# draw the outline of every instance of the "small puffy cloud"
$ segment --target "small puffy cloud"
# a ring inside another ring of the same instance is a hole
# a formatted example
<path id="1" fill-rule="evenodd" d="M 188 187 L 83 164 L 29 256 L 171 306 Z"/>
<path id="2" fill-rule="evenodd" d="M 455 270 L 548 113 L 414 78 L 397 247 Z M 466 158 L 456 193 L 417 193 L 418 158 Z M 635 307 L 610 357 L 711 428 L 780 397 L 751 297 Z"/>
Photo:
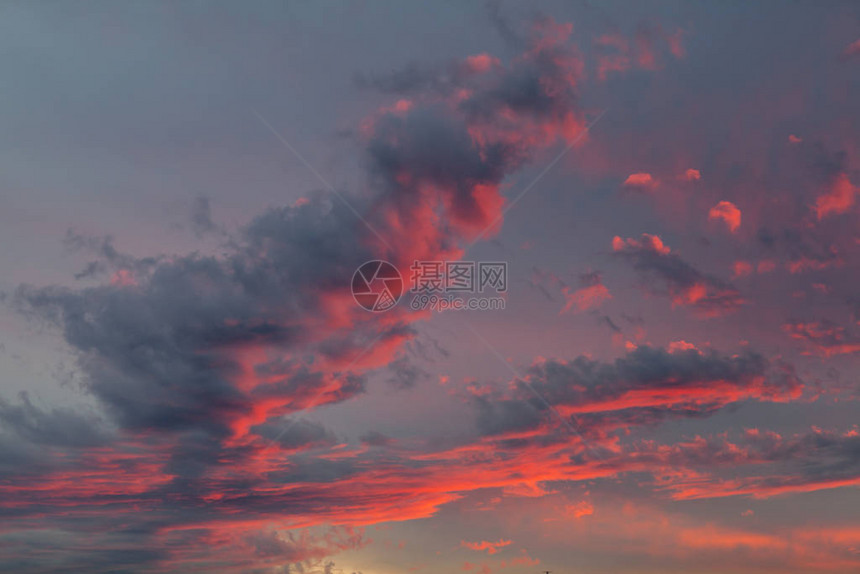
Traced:
<path id="1" fill-rule="evenodd" d="M 650 173 L 644 172 L 637 173 L 634 173 L 628 176 L 624 182 L 624 186 L 627 187 L 647 189 L 654 189 L 657 185 L 657 181 Z"/>
<path id="2" fill-rule="evenodd" d="M 485 53 L 481 53 L 473 56 L 467 57 L 464 64 L 472 71 L 476 73 L 484 73 L 496 66 L 500 66 L 500 60 Z"/>
<path id="3" fill-rule="evenodd" d="M 669 353 L 673 353 L 681 351 L 697 350 L 697 347 L 693 344 L 683 340 L 670 342 L 667 348 Z"/>
<path id="4" fill-rule="evenodd" d="M 789 134 L 788 139 L 789 143 L 794 144 L 798 144 L 802 142 L 802 138 L 797 136 L 793 134 Z"/>
<path id="5" fill-rule="evenodd" d="M 701 174 L 699 170 L 695 169 L 687 169 L 681 177 L 683 179 L 687 181 L 697 181 L 701 179 Z"/>
<path id="6" fill-rule="evenodd" d="M 753 268 L 752 264 L 746 261 L 736 261 L 733 265 L 733 277 L 743 277 L 749 275 L 753 272 Z"/>
<path id="7" fill-rule="evenodd" d="M 742 214 L 740 209 L 732 203 L 728 201 L 720 201 L 717 205 L 710 209 L 708 216 L 710 220 L 723 220 L 731 232 L 735 233 L 741 225 L 741 220 Z"/>

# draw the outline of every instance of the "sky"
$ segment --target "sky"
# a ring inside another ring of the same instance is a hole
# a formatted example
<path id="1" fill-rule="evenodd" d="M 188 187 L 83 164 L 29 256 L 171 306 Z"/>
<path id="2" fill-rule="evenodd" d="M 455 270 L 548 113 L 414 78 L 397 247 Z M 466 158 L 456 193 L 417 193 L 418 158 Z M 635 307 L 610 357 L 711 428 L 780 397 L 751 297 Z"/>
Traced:
<path id="1" fill-rule="evenodd" d="M 656 574 L 851 573 L 860 571 L 860 293 L 860 6 L 850 2 L 510 2 L 114 2 L 86 0 L 75 3 L 9 1 L 0 5 L 0 466 L 0 570 L 9 572 L 343 574 L 457 573 L 482 574 Z M 481 284 L 483 266 L 504 270 L 502 282 Z M 470 266 L 474 274 L 465 290 L 449 273 Z"/>

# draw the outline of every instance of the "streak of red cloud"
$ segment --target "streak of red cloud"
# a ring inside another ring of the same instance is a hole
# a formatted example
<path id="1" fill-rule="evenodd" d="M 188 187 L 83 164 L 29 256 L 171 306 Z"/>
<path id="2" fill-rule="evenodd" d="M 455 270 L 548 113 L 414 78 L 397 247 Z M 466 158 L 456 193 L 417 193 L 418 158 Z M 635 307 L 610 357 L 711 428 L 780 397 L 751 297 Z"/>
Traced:
<path id="1" fill-rule="evenodd" d="M 828 321 L 818 322 L 798 322 L 788 323 L 783 326 L 783 330 L 793 338 L 807 342 L 815 351 L 828 357 L 838 355 L 860 352 L 860 337 L 851 334 L 843 327 Z"/>
<path id="2" fill-rule="evenodd" d="M 477 551 L 485 551 L 491 555 L 496 554 L 499 550 L 501 548 L 511 545 L 512 541 L 501 539 L 495 542 L 486 541 L 474 542 L 462 541 L 461 544 L 462 547 Z"/>
<path id="3" fill-rule="evenodd" d="M 686 529 L 680 532 L 679 542 L 686 547 L 696 550 L 714 550 L 729 551 L 744 548 L 750 548 L 758 550 L 777 551 L 784 551 L 788 546 L 788 542 L 779 536 L 719 528 L 711 526 Z"/>
<path id="4" fill-rule="evenodd" d="M 791 274 L 797 274 L 809 271 L 819 271 L 833 267 L 837 267 L 842 265 L 844 261 L 834 247 L 825 258 L 820 257 L 814 258 L 802 255 L 785 263 L 785 266 Z"/>

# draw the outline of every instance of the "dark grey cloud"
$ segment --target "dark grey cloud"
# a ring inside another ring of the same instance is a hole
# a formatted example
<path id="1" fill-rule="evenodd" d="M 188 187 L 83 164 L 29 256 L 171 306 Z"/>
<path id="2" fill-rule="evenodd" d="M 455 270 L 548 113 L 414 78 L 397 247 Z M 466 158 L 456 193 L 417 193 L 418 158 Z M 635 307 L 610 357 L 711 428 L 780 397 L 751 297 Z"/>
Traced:
<path id="1" fill-rule="evenodd" d="M 549 407 L 574 411 L 570 421 L 582 432 L 600 434 L 613 428 L 653 424 L 671 417 L 691 418 L 708 416 L 729 405 L 746 400 L 771 401 L 800 396 L 803 384 L 790 365 L 770 361 L 760 354 L 748 351 L 735 355 L 726 355 L 711 351 L 686 350 L 670 352 L 664 349 L 642 346 L 611 362 L 601 362 L 582 356 L 569 361 L 548 360 L 531 366 L 522 379 L 517 379 L 514 397 L 476 396 L 471 401 L 476 410 L 477 423 L 483 434 L 498 434 L 534 430 L 542 424 L 551 423 L 558 414 L 549 412 Z"/>
<path id="2" fill-rule="evenodd" d="M 396 442 L 391 438 L 377 431 L 371 431 L 361 436 L 360 439 L 365 445 L 376 447 L 386 447 Z"/>
<path id="3" fill-rule="evenodd" d="M 206 234 L 218 232 L 221 228 L 212 220 L 211 200 L 205 196 L 197 196 L 192 202 L 189 220 L 190 218 L 191 227 L 196 236 L 201 237 Z"/>
<path id="4" fill-rule="evenodd" d="M 0 426 L 15 435 L 21 440 L 39 445 L 81 448 L 99 446 L 107 443 L 110 435 L 94 415 L 86 416 L 67 408 L 52 408 L 46 411 L 34 405 L 26 392 L 21 392 L 17 403 L 12 403 L 0 397 Z"/>
<path id="5" fill-rule="evenodd" d="M 164 258 L 158 256 L 138 257 L 116 250 L 113 236 L 96 237 L 80 233 L 69 228 L 64 239 L 64 244 L 71 252 L 84 252 L 96 256 L 95 260 L 89 262 L 81 272 L 74 275 L 76 279 L 92 278 L 110 272 L 129 272 L 135 274 L 146 274 Z"/>
<path id="6" fill-rule="evenodd" d="M 716 315 L 737 310 L 744 302 L 739 292 L 732 284 L 712 275 L 702 272 L 673 252 L 668 251 L 662 244 L 656 245 L 659 239 L 651 236 L 643 236 L 643 241 L 631 240 L 618 243 L 614 255 L 628 262 L 640 274 L 645 288 L 653 294 L 668 297 L 676 304 L 690 306 L 707 316 Z"/>
<path id="7" fill-rule="evenodd" d="M 225 433 L 224 423 L 251 408 L 252 400 L 231 382 L 240 367 L 223 351 L 245 345 L 285 346 L 302 344 L 306 334 L 300 324 L 317 314 L 320 295 L 348 285 L 353 269 L 372 256 L 356 242 L 356 217 L 341 204 L 331 204 L 319 197 L 304 205 L 266 211 L 247 226 L 227 257 L 192 255 L 170 258 L 141 260 L 118 254 L 108 239 L 96 243 L 107 263 L 120 265 L 131 272 L 128 285 L 103 285 L 77 290 L 59 287 L 22 286 L 17 293 L 17 304 L 26 311 L 54 321 L 60 327 L 68 344 L 77 352 L 91 392 L 98 397 L 125 428 L 166 430 L 199 427 Z M 74 234 L 69 238 L 73 244 L 94 243 Z M 360 383 L 348 393 L 361 392 Z"/>
<path id="8" fill-rule="evenodd" d="M 270 420 L 263 424 L 252 427 L 252 431 L 268 440 L 275 441 L 286 450 L 294 450 L 310 448 L 320 446 L 333 446 L 337 440 L 336 436 L 328 429 L 319 423 L 309 421 L 284 418 Z"/>

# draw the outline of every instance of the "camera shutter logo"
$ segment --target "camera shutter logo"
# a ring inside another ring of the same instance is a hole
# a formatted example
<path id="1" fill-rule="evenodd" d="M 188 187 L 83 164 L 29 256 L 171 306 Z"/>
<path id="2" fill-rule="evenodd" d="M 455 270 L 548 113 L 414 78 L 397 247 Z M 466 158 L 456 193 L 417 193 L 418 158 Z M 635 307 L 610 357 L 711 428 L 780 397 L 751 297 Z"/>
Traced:
<path id="1" fill-rule="evenodd" d="M 352 279 L 351 289 L 355 301 L 366 310 L 374 312 L 384 312 L 394 307 L 402 295 L 404 286 L 402 278 L 396 267 L 387 261 L 373 260 L 362 264 L 355 272 Z"/>

